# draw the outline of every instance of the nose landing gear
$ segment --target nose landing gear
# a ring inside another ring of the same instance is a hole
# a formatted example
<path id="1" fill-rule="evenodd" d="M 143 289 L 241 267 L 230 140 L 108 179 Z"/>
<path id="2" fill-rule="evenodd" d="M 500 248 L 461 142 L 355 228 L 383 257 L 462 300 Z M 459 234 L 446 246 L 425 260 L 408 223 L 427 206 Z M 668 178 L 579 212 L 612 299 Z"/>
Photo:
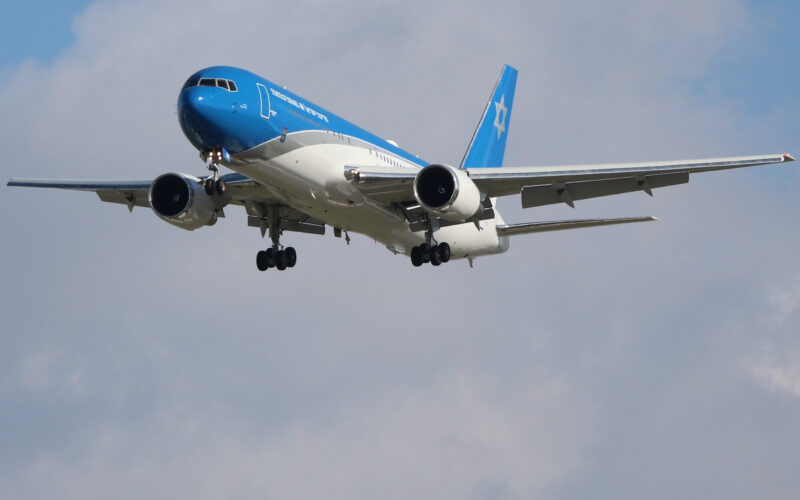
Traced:
<path id="1" fill-rule="evenodd" d="M 230 162 L 230 156 L 226 150 L 220 147 L 208 152 L 206 156 L 207 168 L 212 172 L 212 176 L 208 178 L 204 181 L 204 189 L 208 195 L 212 195 L 215 193 L 221 195 L 225 194 L 227 187 L 224 179 L 219 177 L 219 166 L 222 161 Z"/>

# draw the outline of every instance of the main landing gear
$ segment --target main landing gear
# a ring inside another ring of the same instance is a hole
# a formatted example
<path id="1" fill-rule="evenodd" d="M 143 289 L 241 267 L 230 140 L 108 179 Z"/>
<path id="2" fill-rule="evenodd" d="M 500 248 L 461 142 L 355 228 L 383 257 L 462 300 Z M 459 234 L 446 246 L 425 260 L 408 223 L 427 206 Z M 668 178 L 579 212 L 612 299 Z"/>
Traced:
<path id="1" fill-rule="evenodd" d="M 215 194 L 224 195 L 227 188 L 225 181 L 219 177 L 219 165 L 223 159 L 230 161 L 229 156 L 223 148 L 217 148 L 217 149 L 210 151 L 206 159 L 207 163 L 207 168 L 212 172 L 212 176 L 204 180 L 204 189 L 208 195 L 213 195 Z"/>
<path id="2" fill-rule="evenodd" d="M 270 268 L 274 267 L 281 271 L 295 266 L 297 259 L 296 250 L 292 247 L 288 247 L 284 249 L 279 249 L 276 247 L 272 247 L 265 250 L 259 251 L 256 258 L 257 268 L 261 271 L 265 271 Z"/>
<path id="3" fill-rule="evenodd" d="M 410 256 L 413 266 L 418 267 L 425 263 L 430 263 L 435 266 L 448 262 L 451 257 L 451 249 L 449 243 L 443 242 L 436 244 L 433 237 L 434 229 L 434 222 L 429 218 L 425 235 L 425 243 L 414 247 L 411 250 Z"/>
<path id="4" fill-rule="evenodd" d="M 411 259 L 412 263 L 415 267 L 419 267 L 424 263 L 430 262 L 432 265 L 437 266 L 450 260 L 451 253 L 449 244 L 445 243 L 441 243 L 437 245 L 431 245 L 427 243 L 413 247 L 411 251 Z"/>
<path id="5" fill-rule="evenodd" d="M 265 271 L 270 268 L 276 268 L 280 271 L 294 267 L 297 261 L 297 253 L 293 247 L 283 248 L 279 241 L 281 232 L 280 223 L 280 214 L 276 208 L 268 212 L 269 226 L 269 235 L 273 245 L 269 248 L 258 252 L 256 258 L 257 268 L 261 271 Z"/>

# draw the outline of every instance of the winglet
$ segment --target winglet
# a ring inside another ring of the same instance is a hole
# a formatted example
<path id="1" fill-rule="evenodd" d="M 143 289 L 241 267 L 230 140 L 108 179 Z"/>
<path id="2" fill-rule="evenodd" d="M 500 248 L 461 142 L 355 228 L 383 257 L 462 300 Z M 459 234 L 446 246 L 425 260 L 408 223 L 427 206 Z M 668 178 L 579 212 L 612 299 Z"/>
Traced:
<path id="1" fill-rule="evenodd" d="M 795 161 L 795 158 L 788 154 L 789 153 L 783 155 L 783 161 L 786 162 L 790 162 Z"/>

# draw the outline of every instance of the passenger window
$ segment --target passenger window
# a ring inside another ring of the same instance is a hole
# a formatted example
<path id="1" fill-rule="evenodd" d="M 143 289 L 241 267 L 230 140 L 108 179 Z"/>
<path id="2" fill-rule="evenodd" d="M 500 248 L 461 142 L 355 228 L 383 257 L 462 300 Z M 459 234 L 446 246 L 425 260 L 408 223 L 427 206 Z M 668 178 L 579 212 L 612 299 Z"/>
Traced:
<path id="1" fill-rule="evenodd" d="M 208 86 L 212 87 L 216 86 L 216 83 L 214 79 L 200 79 L 199 84 L 201 86 Z"/>
<path id="2" fill-rule="evenodd" d="M 237 88 L 234 82 L 232 81 L 228 81 L 230 91 L 235 92 L 237 91 Z"/>

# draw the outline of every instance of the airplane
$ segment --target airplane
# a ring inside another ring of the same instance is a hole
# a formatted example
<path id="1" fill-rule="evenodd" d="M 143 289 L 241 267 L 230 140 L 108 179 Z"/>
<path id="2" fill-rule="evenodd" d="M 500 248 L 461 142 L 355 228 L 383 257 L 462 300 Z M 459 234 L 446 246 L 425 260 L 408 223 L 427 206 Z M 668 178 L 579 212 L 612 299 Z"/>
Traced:
<path id="1" fill-rule="evenodd" d="M 425 161 L 390 140 L 382 139 L 275 83 L 242 69 L 226 66 L 208 67 L 191 75 L 180 90 L 177 104 L 180 126 L 210 172 L 203 177 L 173 172 L 148 180 L 56 180 L 12 178 L 6 185 L 92 191 L 103 201 L 150 208 L 159 218 L 182 229 L 193 230 L 216 223 L 228 205 L 244 206 L 249 226 L 261 228 L 262 239 L 268 232 L 271 244 L 255 255 L 258 270 L 294 268 L 297 260 L 296 249 L 281 245 L 281 236 L 288 231 L 323 235 L 329 225 L 337 237 L 359 232 L 383 244 L 393 253 L 407 255 L 415 268 L 427 263 L 436 267 L 453 259 L 468 259 L 471 268 L 476 257 L 507 252 L 512 235 L 659 220 L 653 217 L 639 217 L 506 223 L 495 206 L 498 196 L 519 196 L 523 209 L 562 203 L 574 208 L 575 201 L 639 191 L 651 196 L 654 189 L 687 183 L 694 173 L 795 161 L 789 154 L 658 162 L 542 167 L 504 167 L 503 162 L 518 73 L 516 69 L 505 64 L 459 166 Z M 234 171 L 220 176 L 222 165 Z"/>

